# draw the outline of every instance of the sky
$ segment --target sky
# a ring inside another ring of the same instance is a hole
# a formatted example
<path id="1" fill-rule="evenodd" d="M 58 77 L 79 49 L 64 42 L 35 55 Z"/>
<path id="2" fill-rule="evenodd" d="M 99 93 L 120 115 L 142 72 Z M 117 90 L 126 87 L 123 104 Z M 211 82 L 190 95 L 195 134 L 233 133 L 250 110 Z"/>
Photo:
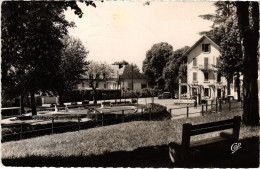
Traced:
<path id="1" fill-rule="evenodd" d="M 95 2 L 97 7 L 88 6 L 88 7 L 81 3 L 78 3 L 84 14 L 82 18 L 78 18 L 71 10 L 66 10 L 65 15 L 67 20 L 75 22 L 76 28 L 69 28 L 69 34 L 80 39 L 86 48 L 90 52 L 87 58 L 89 60 L 105 62 L 111 64 L 116 61 L 126 60 L 130 63 L 135 63 L 142 71 L 142 63 L 146 56 L 146 52 L 151 48 L 154 43 L 166 42 L 173 46 L 173 49 L 176 50 L 185 46 L 192 46 L 200 37 L 199 32 L 209 30 L 212 23 L 199 17 L 199 15 L 208 14 L 212 14 L 216 11 L 213 2 L 164 2 L 160 1 L 152 2 L 148 5 L 144 5 L 144 2 L 114 1 L 106 1 L 104 2 Z"/>

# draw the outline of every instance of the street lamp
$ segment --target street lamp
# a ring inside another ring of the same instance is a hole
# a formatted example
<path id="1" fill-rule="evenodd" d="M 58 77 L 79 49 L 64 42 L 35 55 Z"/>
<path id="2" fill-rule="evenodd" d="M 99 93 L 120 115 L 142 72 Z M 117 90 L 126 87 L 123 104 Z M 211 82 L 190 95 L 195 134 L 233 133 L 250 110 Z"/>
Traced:
<path id="1" fill-rule="evenodd" d="M 117 75 L 118 79 L 117 84 L 117 95 L 118 97 L 118 93 L 119 83 L 120 85 L 120 103 L 121 101 L 121 89 L 122 91 L 121 84 L 121 79 L 118 71 L 117 70 Z M 124 65 L 128 65 L 128 63 L 127 63 L 124 61 L 122 62 L 118 63 L 120 62 L 112 64 L 113 65 L 118 65 L 119 69 L 121 69 Z"/>

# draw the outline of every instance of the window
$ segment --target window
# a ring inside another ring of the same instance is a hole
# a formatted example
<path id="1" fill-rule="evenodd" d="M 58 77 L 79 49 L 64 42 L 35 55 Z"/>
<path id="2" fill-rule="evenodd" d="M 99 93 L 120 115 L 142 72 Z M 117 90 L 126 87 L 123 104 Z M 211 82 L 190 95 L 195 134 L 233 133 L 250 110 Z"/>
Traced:
<path id="1" fill-rule="evenodd" d="M 202 44 L 202 52 L 209 52 L 210 44 Z"/>
<path id="2" fill-rule="evenodd" d="M 205 88 L 204 91 L 204 96 L 209 96 L 209 88 Z"/>
<path id="3" fill-rule="evenodd" d="M 193 66 L 197 66 L 197 58 L 193 58 Z"/>
<path id="4" fill-rule="evenodd" d="M 204 81 L 208 81 L 208 72 L 205 72 L 204 75 Z"/>
<path id="5" fill-rule="evenodd" d="M 197 81 L 197 72 L 193 72 L 193 81 Z"/>
<path id="6" fill-rule="evenodd" d="M 208 69 L 208 57 L 205 57 L 204 60 L 204 68 L 207 69 Z"/>
<path id="7" fill-rule="evenodd" d="M 217 82 L 221 82 L 221 74 L 219 72 L 217 75 Z"/>

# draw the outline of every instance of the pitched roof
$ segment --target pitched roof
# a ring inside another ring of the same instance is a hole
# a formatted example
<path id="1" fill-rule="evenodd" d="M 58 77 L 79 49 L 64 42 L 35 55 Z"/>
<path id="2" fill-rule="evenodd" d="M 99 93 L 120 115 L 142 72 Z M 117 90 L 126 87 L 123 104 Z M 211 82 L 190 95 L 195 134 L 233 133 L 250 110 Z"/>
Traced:
<path id="1" fill-rule="evenodd" d="M 217 48 L 219 48 L 219 45 L 218 45 L 211 39 L 207 36 L 205 35 L 203 35 L 195 44 L 186 51 L 183 55 L 186 55 L 190 53 L 190 51 L 191 51 L 202 41 L 206 38 L 207 39 L 212 43 L 215 45 L 216 45 Z"/>

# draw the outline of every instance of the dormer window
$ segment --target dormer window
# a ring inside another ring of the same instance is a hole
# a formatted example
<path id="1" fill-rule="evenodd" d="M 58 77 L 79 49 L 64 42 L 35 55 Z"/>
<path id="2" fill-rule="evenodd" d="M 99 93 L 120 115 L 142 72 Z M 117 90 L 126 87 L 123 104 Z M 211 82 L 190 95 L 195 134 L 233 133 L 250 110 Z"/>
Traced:
<path id="1" fill-rule="evenodd" d="M 202 44 L 202 52 L 210 52 L 210 44 Z"/>

